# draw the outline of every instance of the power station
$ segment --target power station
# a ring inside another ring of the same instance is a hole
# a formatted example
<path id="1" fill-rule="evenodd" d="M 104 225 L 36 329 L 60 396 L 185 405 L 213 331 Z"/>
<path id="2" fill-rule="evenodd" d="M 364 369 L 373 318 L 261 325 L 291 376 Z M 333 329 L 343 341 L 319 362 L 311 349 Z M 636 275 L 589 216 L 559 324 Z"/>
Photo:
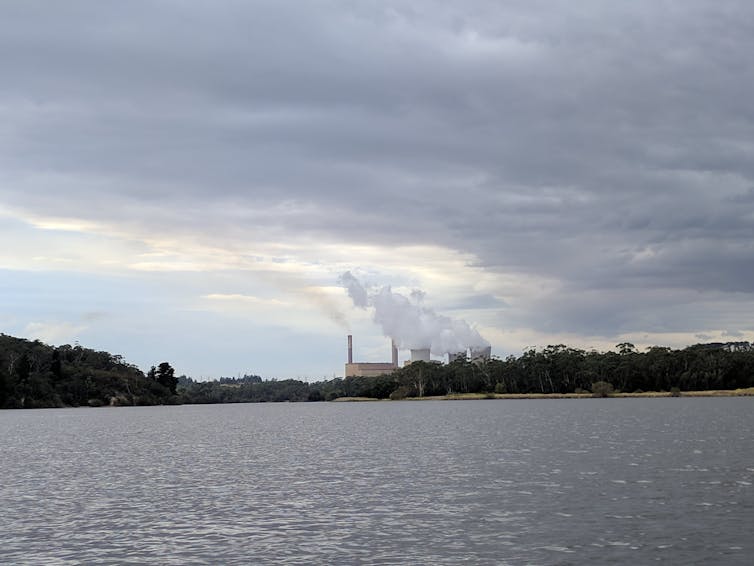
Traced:
<path id="1" fill-rule="evenodd" d="M 353 342 L 352 335 L 349 334 L 347 338 L 347 362 L 345 365 L 345 377 L 373 377 L 391 373 L 398 368 L 398 351 L 394 341 L 391 342 L 392 352 L 392 362 L 353 362 Z"/>
<path id="2" fill-rule="evenodd" d="M 345 365 L 345 377 L 373 377 L 391 373 L 399 368 L 398 357 L 398 350 L 395 340 L 391 340 L 392 362 L 353 362 L 353 337 L 349 334 L 347 338 L 347 361 Z M 491 356 L 491 346 L 468 348 L 464 351 L 456 353 L 448 353 L 448 364 L 455 360 L 465 357 L 478 364 L 489 360 Z M 431 362 L 430 347 L 410 349 L 410 359 L 405 362 L 406 365 L 415 362 Z"/>

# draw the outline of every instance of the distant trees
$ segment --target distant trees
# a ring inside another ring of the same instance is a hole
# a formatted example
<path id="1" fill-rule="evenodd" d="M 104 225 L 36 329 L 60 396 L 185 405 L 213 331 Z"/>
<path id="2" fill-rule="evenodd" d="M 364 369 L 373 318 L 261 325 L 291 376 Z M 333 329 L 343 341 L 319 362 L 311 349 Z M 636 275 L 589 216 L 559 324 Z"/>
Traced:
<path id="1" fill-rule="evenodd" d="M 222 377 L 218 380 L 220 384 L 230 384 L 255 383 L 262 383 L 262 378 L 257 375 L 248 375 L 246 374 L 242 377 L 235 378 L 233 377 Z"/>
<path id="2" fill-rule="evenodd" d="M 615 352 L 586 351 L 561 344 L 548 346 L 542 350 L 528 349 L 520 357 L 510 356 L 503 360 L 494 358 L 478 365 L 462 357 L 446 365 L 422 362 L 416 362 L 387 375 L 369 378 L 362 377 L 311 384 L 321 389 L 326 400 L 335 396 L 362 396 L 380 398 L 396 398 L 441 395 L 452 393 L 567 393 L 591 391 L 596 396 L 609 396 L 615 392 L 726 389 L 754 387 L 754 351 L 732 351 L 700 345 L 678 350 L 662 347 L 652 347 L 640 353 L 632 343 L 617 344 Z"/>
<path id="3" fill-rule="evenodd" d="M 680 350 L 654 346 L 640 353 L 632 343 L 620 343 L 610 352 L 586 351 L 560 344 L 548 346 L 542 350 L 530 349 L 521 355 L 475 363 L 461 357 L 448 364 L 417 362 L 381 376 L 339 378 L 313 383 L 296 380 L 264 380 L 255 374 L 200 383 L 185 376 L 177 377 L 170 363 L 164 362 L 152 367 L 146 374 L 117 355 L 69 345 L 54 348 L 37 341 L 29 341 L 0 334 L 0 408 L 17 408 L 118 405 L 147 405 L 177 403 L 222 403 L 332 400 L 341 397 L 368 397 L 381 399 L 429 396 L 457 393 L 566 393 L 591 391 L 594 396 L 607 396 L 617 391 L 669 391 L 677 395 L 682 391 L 754 387 L 754 351 L 697 345 Z"/>
<path id="4" fill-rule="evenodd" d="M 265 381 L 257 380 L 238 383 L 214 381 L 204 382 L 184 382 L 178 389 L 178 401 L 184 403 L 208 404 L 213 403 L 275 402 L 288 401 L 312 401 L 329 400 L 336 397 L 327 395 L 327 388 L 316 384 L 311 384 L 298 380 L 271 380 Z"/>
<path id="5" fill-rule="evenodd" d="M 150 379 L 136 367 L 125 362 L 121 356 L 70 345 L 53 347 L 38 341 L 30 341 L 0 334 L 0 408 L 30 408 L 41 407 L 121 405 L 148 405 L 174 402 L 176 388 L 174 384 L 176 380 L 168 363 L 160 374 L 162 382 Z"/>

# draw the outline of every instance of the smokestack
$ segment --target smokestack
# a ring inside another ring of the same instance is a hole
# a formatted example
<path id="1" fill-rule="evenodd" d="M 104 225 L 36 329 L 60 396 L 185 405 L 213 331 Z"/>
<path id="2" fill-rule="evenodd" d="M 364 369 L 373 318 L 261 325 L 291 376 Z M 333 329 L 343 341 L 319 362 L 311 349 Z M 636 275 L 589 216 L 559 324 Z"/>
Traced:
<path id="1" fill-rule="evenodd" d="M 353 361 L 353 354 L 352 339 L 352 335 L 349 334 L 347 337 L 347 363 L 352 365 Z"/>
<path id="2" fill-rule="evenodd" d="M 392 364 L 394 367 L 398 367 L 398 350 L 396 345 L 395 340 L 391 340 L 392 356 Z"/>

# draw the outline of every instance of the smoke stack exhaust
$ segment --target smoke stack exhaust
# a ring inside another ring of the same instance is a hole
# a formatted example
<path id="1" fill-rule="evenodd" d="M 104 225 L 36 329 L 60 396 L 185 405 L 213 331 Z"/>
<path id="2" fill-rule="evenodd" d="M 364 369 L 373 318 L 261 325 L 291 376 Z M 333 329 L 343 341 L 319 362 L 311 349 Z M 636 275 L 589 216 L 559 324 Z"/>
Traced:
<path id="1" fill-rule="evenodd" d="M 395 340 L 391 340 L 392 358 L 392 364 L 394 367 L 398 367 L 398 350 L 396 345 Z"/>
<path id="2" fill-rule="evenodd" d="M 374 322 L 381 326 L 383 335 L 394 339 L 404 349 L 426 350 L 428 347 L 433 355 L 440 356 L 450 353 L 466 352 L 469 348 L 483 349 L 491 345 L 480 334 L 465 321 L 441 315 L 423 305 L 423 292 L 415 290 L 407 297 L 399 293 L 394 293 L 389 286 L 365 286 L 349 272 L 345 272 L 339 277 L 339 282 L 346 290 L 354 306 L 372 311 Z M 422 359 L 428 358 L 427 354 L 421 353 Z"/>
<path id="3" fill-rule="evenodd" d="M 347 337 L 347 363 L 352 365 L 353 361 L 353 352 L 352 339 L 352 335 L 349 334 Z"/>

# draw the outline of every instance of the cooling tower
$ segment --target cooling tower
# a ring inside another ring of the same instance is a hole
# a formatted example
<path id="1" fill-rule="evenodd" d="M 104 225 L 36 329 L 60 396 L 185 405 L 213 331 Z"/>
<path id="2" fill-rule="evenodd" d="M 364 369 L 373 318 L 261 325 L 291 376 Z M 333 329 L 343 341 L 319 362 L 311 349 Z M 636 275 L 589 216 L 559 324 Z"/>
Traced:
<path id="1" fill-rule="evenodd" d="M 430 362 L 430 348 L 424 348 L 422 349 L 411 349 L 410 352 L 411 358 L 411 362 L 422 361 L 426 362 Z"/>
<path id="2" fill-rule="evenodd" d="M 457 360 L 465 360 L 467 357 L 467 352 L 465 351 L 459 351 L 461 352 L 453 353 L 448 353 L 448 364 L 452 363 Z"/>
<path id="3" fill-rule="evenodd" d="M 474 363 L 481 363 L 490 360 L 491 356 L 491 346 L 485 346 L 487 347 L 473 348 L 471 350 L 471 361 Z"/>

